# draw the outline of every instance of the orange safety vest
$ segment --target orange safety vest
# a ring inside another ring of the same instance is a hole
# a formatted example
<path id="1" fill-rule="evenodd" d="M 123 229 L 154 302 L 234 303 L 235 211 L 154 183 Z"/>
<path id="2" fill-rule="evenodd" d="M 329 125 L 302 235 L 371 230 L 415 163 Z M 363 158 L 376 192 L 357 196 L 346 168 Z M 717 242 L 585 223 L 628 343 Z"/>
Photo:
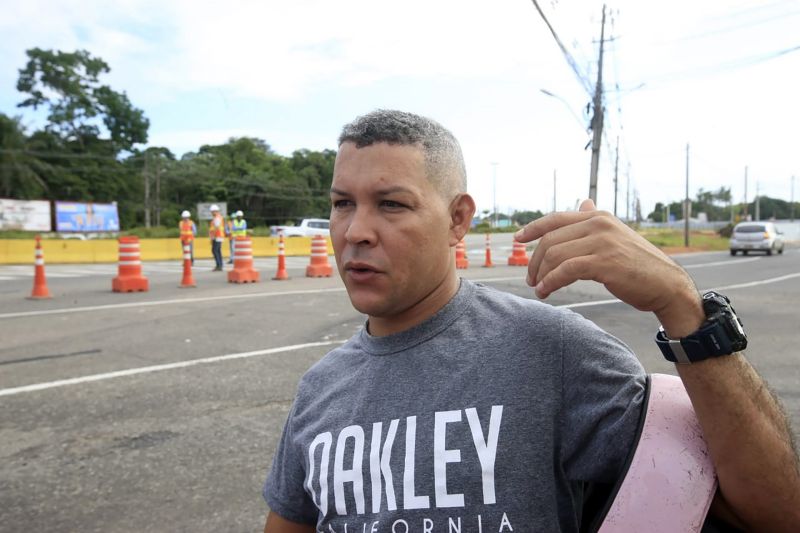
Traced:
<path id="1" fill-rule="evenodd" d="M 180 237 L 182 242 L 192 242 L 194 237 L 193 230 L 194 223 L 190 219 L 185 219 L 180 222 L 179 226 L 180 230 Z"/>
<path id="2" fill-rule="evenodd" d="M 219 239 L 222 240 L 225 235 L 225 223 L 222 216 L 218 214 L 210 221 L 209 226 L 209 237 L 213 240 Z M 218 226 L 214 224 L 218 221 Z"/>

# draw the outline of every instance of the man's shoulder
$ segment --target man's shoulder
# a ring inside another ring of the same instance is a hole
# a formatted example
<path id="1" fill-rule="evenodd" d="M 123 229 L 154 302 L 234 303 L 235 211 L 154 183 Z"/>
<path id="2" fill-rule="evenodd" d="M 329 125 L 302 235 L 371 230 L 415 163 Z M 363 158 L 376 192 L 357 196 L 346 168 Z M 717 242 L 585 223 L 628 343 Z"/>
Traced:
<path id="1" fill-rule="evenodd" d="M 528 325 L 530 320 L 537 322 L 558 323 L 575 314 L 569 310 L 553 306 L 543 302 L 501 290 L 475 282 L 476 288 L 472 304 L 473 312 L 479 315 L 485 315 L 488 320 L 501 320 L 514 322 L 519 321 L 525 321 Z"/>

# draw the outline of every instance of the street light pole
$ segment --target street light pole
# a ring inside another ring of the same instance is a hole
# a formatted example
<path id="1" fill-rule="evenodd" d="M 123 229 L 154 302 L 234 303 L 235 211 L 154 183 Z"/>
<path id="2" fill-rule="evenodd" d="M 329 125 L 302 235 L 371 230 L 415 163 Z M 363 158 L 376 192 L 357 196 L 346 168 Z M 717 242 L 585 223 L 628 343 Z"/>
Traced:
<path id="1" fill-rule="evenodd" d="M 689 143 L 686 144 L 686 168 L 685 191 L 685 200 L 684 217 L 685 221 L 684 226 L 684 246 L 688 248 L 689 246 L 689 221 L 691 214 L 691 202 L 689 196 Z"/>
<path id="2" fill-rule="evenodd" d="M 558 170 L 554 169 L 553 174 L 553 212 L 557 212 L 557 197 L 556 193 L 557 189 L 557 171 Z"/>
<path id="3" fill-rule="evenodd" d="M 493 227 L 497 228 L 498 226 L 497 203 L 496 198 L 496 170 L 498 163 L 493 161 L 491 164 L 493 168 L 493 211 L 494 225 Z"/>
<path id="4" fill-rule="evenodd" d="M 791 178 L 791 185 L 790 216 L 791 222 L 794 222 L 795 209 L 794 194 L 795 177 L 794 174 Z"/>

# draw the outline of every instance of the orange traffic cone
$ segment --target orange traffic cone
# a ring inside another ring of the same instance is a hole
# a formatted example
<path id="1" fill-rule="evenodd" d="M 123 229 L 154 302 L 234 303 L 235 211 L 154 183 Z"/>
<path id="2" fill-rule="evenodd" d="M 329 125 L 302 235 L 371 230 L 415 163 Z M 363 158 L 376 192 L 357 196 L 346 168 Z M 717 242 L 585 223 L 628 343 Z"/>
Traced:
<path id="1" fill-rule="evenodd" d="M 527 266 L 529 258 L 527 256 L 525 244 L 521 243 L 514 239 L 512 251 L 512 255 L 508 257 L 508 265 L 513 266 Z"/>
<path id="2" fill-rule="evenodd" d="M 252 243 L 250 237 L 235 237 L 234 246 L 234 269 L 228 272 L 228 283 L 239 283 L 258 282 L 260 278 L 260 274 L 253 266 Z"/>
<path id="3" fill-rule="evenodd" d="M 496 266 L 492 263 L 491 254 L 491 249 L 490 234 L 487 232 L 485 240 L 485 262 L 483 267 L 492 267 Z"/>
<path id="4" fill-rule="evenodd" d="M 118 275 L 112 281 L 112 292 L 132 292 L 136 291 L 145 292 L 149 290 L 149 280 L 143 276 L 141 271 L 140 248 L 138 237 L 135 236 L 119 237 L 119 252 Z"/>
<path id="5" fill-rule="evenodd" d="M 192 272 L 191 255 L 191 243 L 183 242 L 183 276 L 179 288 L 194 288 L 196 285 Z"/>
<path id="6" fill-rule="evenodd" d="M 306 277 L 331 277 L 333 271 L 328 259 L 327 239 L 323 236 L 317 235 L 312 238 L 310 262 L 306 269 Z"/>
<path id="7" fill-rule="evenodd" d="M 35 239 L 36 240 L 35 253 L 35 274 L 32 292 L 28 299 L 47 299 L 52 297 L 47 286 L 46 282 L 43 251 L 41 245 L 41 238 L 37 235 Z"/>
<path id="8" fill-rule="evenodd" d="M 282 231 L 279 231 L 278 256 L 278 269 L 276 275 L 271 279 L 276 280 L 288 280 L 289 278 L 285 263 L 285 250 L 284 237 Z"/>
<path id="9" fill-rule="evenodd" d="M 456 248 L 456 269 L 467 269 L 469 265 L 468 259 L 466 255 L 466 245 L 463 239 L 457 243 Z"/>

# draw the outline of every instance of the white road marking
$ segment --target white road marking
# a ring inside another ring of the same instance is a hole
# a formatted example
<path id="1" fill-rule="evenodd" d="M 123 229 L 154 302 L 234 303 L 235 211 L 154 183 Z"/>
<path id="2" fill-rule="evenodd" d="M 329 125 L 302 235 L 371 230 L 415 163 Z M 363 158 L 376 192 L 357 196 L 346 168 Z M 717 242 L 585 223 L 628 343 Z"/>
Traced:
<path id="1" fill-rule="evenodd" d="M 142 367 L 85 376 L 4 389 L 0 389 L 0 396 L 7 396 L 65 386 L 73 385 L 141 374 L 184 368 L 202 364 L 206 364 L 237 359 L 242 359 L 257 356 L 273 354 L 299 350 L 307 348 L 345 343 L 345 340 L 333 340 L 286 346 L 255 351 L 236 353 L 165 364 Z"/>
<path id="2" fill-rule="evenodd" d="M 705 292 L 709 290 L 722 291 L 745 288 L 749 288 L 762 285 L 774 283 L 800 277 L 800 272 L 767 279 L 715 287 L 700 290 L 700 292 Z M 596 301 L 582 302 L 562 305 L 556 307 L 571 308 L 586 307 L 616 303 L 621 303 L 620 299 L 609 299 Z"/>
<path id="3" fill-rule="evenodd" d="M 343 292 L 345 288 L 337 288 L 270 292 L 250 293 L 246 294 L 189 298 L 137 302 L 68 308 L 0 314 L 0 319 L 60 314 L 64 314 L 93 311 L 115 309 L 158 306 L 163 305 L 180 304 L 237 299 L 242 299 L 277 296 L 312 294 L 334 292 Z"/>
<path id="4" fill-rule="evenodd" d="M 761 260 L 763 257 L 754 257 L 752 258 L 736 260 L 729 260 L 706 263 L 702 263 L 689 265 L 680 265 L 685 269 L 699 268 L 703 268 L 717 266 L 721 266 L 736 265 L 749 262 Z"/>
<path id="5" fill-rule="evenodd" d="M 29 385 L 4 389 L 0 389 L 0 396 L 6 396 L 64 386 L 73 385 L 140 374 L 183 368 L 198 365 L 291 351 L 312 347 L 325 346 L 344 343 L 344 339 L 301 344 L 255 351 L 237 353 L 166 364 L 135 368 Z M 233 298 L 226 296 L 152 302 L 143 302 L 136 304 L 124 304 L 86 308 L 51 310 L 51 314 L 55 312 L 73 312 L 83 309 L 112 308 L 157 305 L 190 301 L 205 301 Z M 800 277 L 800 272 L 768 279 L 716 287 L 715 290 L 728 290 L 746 288 L 774 283 Z M 302 291 L 288 291 L 281 293 L 263 293 L 233 296 L 236 297 L 250 297 L 343 291 L 343 288 Z M 560 305 L 556 307 L 570 308 L 588 307 L 622 302 L 618 299 L 608 299 Z M 504 280 L 515 280 L 520 278 L 491 278 L 495 281 Z M 0 315 L 2 317 L 26 315 L 24 313 Z M 35 314 L 49 313 L 46 310 Z"/>

